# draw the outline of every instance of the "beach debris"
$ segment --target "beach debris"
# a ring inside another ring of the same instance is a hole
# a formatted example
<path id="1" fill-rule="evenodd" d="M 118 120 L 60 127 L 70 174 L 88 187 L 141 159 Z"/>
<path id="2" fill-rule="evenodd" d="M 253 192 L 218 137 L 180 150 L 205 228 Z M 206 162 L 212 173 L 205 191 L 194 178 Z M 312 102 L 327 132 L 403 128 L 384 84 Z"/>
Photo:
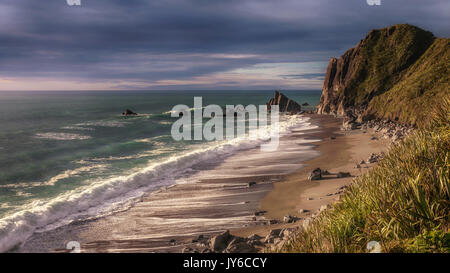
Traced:
<path id="1" fill-rule="evenodd" d="M 262 237 L 256 234 L 253 234 L 249 236 L 248 235 L 247 239 L 252 241 L 254 240 L 258 240 L 262 239 Z"/>
<path id="2" fill-rule="evenodd" d="M 333 140 L 337 138 L 335 136 L 331 136 L 331 137 L 329 138 Z"/>
<path id="3" fill-rule="evenodd" d="M 308 202 L 309 201 L 313 200 L 315 199 L 311 197 L 307 197 Z"/>
<path id="4" fill-rule="evenodd" d="M 325 170 L 323 172 L 322 170 L 322 175 L 331 175 L 331 173 L 329 171 Z"/>
<path id="5" fill-rule="evenodd" d="M 249 188 L 257 184 L 257 182 L 253 181 L 249 182 L 248 181 L 248 186 Z"/>
<path id="6" fill-rule="evenodd" d="M 340 172 L 337 174 L 337 178 L 340 178 L 351 177 L 351 174 L 348 172 Z"/>
<path id="7" fill-rule="evenodd" d="M 360 165 L 365 164 L 367 163 L 363 160 L 359 162 Z"/>
<path id="8" fill-rule="evenodd" d="M 292 215 L 287 215 L 283 217 L 283 222 L 286 223 L 293 223 L 297 221 L 297 217 L 291 216 Z"/>
<path id="9" fill-rule="evenodd" d="M 310 211 L 306 209 L 300 209 L 299 208 L 298 213 L 307 213 Z"/>
<path id="10" fill-rule="evenodd" d="M 192 243 L 196 243 L 206 240 L 205 236 L 204 236 L 201 234 L 197 236 L 197 238 L 192 239 L 191 243 L 192 241 Z"/>
<path id="11" fill-rule="evenodd" d="M 317 168 L 313 170 L 310 174 L 308 178 L 310 180 L 318 180 L 322 179 L 322 172 L 320 168 Z"/>
<path id="12" fill-rule="evenodd" d="M 324 211 L 330 207 L 329 205 L 322 205 L 319 210 L 319 212 L 323 212 Z"/>
<path id="13" fill-rule="evenodd" d="M 260 210 L 261 211 L 256 211 L 254 214 L 254 216 L 259 216 L 264 215 L 265 212 L 266 214 L 266 211 Z"/>
<path id="14" fill-rule="evenodd" d="M 134 116 L 138 115 L 138 114 L 129 109 L 126 109 L 122 114 L 122 115 L 127 116 Z"/>
<path id="15" fill-rule="evenodd" d="M 182 253 L 192 253 L 193 251 L 193 249 L 189 247 L 186 247 L 182 249 Z"/>
<path id="16" fill-rule="evenodd" d="M 267 221 L 268 225 L 278 224 L 280 222 L 278 220 L 274 219 L 270 219 Z"/>
<path id="17" fill-rule="evenodd" d="M 373 153 L 372 153 L 367 160 L 369 163 L 373 163 L 378 162 L 381 158 L 381 156 L 377 154 Z"/>
<path id="18" fill-rule="evenodd" d="M 341 128 L 342 131 L 346 131 L 353 130 L 357 129 L 361 124 L 361 123 L 357 121 L 357 118 L 352 111 L 347 111 L 345 114 Z"/>
<path id="19" fill-rule="evenodd" d="M 361 168 L 360 164 L 356 164 L 356 167 L 354 167 L 360 169 Z"/>

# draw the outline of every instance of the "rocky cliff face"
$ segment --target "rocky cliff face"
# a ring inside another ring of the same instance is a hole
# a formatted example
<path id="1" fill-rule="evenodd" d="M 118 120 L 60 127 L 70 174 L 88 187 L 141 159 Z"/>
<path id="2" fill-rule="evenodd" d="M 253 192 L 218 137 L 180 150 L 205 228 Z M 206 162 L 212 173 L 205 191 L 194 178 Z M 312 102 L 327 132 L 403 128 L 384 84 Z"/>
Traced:
<path id="1" fill-rule="evenodd" d="M 267 109 L 270 110 L 272 105 L 279 105 L 279 111 L 282 112 L 286 112 L 297 113 L 301 111 L 301 107 L 300 104 L 290 99 L 280 92 L 279 91 L 275 91 L 275 93 L 274 98 L 270 99 L 268 103 L 267 104 Z"/>
<path id="2" fill-rule="evenodd" d="M 449 70 L 449 39 L 437 39 L 431 33 L 411 25 L 395 25 L 390 27 L 372 31 L 353 48 L 349 50 L 338 59 L 332 58 L 329 63 L 326 73 L 320 101 L 317 112 L 321 114 L 331 114 L 356 118 L 359 122 L 374 118 L 389 119 L 401 122 L 414 124 L 423 116 L 417 109 L 418 105 L 426 105 L 432 107 L 433 104 L 439 103 L 439 98 L 448 94 Z M 411 79 L 419 79 L 420 83 L 415 82 Z M 405 84 L 409 79 L 409 85 Z"/>

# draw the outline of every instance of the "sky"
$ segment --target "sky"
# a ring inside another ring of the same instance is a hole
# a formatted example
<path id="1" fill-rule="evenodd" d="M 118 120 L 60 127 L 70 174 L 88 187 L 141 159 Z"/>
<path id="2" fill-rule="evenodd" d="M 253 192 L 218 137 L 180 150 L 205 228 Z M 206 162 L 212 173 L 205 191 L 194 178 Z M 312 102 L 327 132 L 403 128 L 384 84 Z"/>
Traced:
<path id="1" fill-rule="evenodd" d="M 0 0 L 0 90 L 245 90 L 302 90 L 321 89 L 326 68 L 330 58 L 340 56 L 348 49 L 355 46 L 371 29 L 380 28 L 399 23 L 409 23 L 433 32 L 437 37 L 450 37 L 450 0 L 381 0 L 380 6 L 369 6 L 366 0 L 81 0 L 81 6 L 69 6 L 65 0 Z"/>

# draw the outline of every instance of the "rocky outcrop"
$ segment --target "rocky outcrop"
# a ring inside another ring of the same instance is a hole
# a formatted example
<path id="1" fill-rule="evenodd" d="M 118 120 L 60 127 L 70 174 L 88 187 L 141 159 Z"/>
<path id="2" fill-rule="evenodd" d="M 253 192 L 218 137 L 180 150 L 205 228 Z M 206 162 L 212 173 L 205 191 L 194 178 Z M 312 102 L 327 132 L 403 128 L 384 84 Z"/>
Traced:
<path id="1" fill-rule="evenodd" d="M 449 64 L 442 60 L 449 57 L 449 39 L 443 39 L 435 38 L 432 33 L 411 25 L 403 24 L 377 30 L 373 30 L 353 48 L 344 53 L 340 58 L 331 58 L 328 65 L 319 104 L 317 108 L 317 114 L 331 114 L 345 118 L 344 129 L 354 129 L 360 124 L 376 118 L 396 121 L 405 124 L 415 124 L 424 114 L 419 107 L 426 105 L 432 107 L 438 103 L 438 97 L 445 94 L 445 84 L 449 76 Z M 419 80 L 421 82 L 420 87 L 415 83 Z M 423 95 L 429 91 L 429 95 Z"/>
<path id="2" fill-rule="evenodd" d="M 308 177 L 308 180 L 318 180 L 322 179 L 322 170 L 319 168 L 317 168 L 313 170 Z"/>
<path id="3" fill-rule="evenodd" d="M 138 115 L 138 114 L 134 112 L 129 109 L 126 109 L 122 114 L 122 115 L 127 116 L 134 116 Z"/>
<path id="4" fill-rule="evenodd" d="M 369 128 L 373 129 L 374 133 L 379 135 L 383 139 L 387 139 L 393 142 L 396 142 L 401 140 L 408 135 L 414 131 L 414 129 L 412 126 L 401 124 L 394 122 L 386 120 L 371 120 L 361 125 L 361 129 L 365 130 Z M 378 137 L 373 136 L 370 140 L 378 140 Z"/>
<path id="5" fill-rule="evenodd" d="M 301 105 L 298 103 L 290 99 L 280 92 L 279 91 L 275 91 L 275 93 L 274 98 L 270 99 L 268 103 L 267 104 L 267 110 L 271 111 L 270 110 L 272 105 L 278 105 L 279 107 L 279 111 L 282 112 L 297 113 L 301 112 Z"/>
<path id="6" fill-rule="evenodd" d="M 248 238 L 244 238 L 236 236 L 231 235 L 228 230 L 220 234 L 213 237 L 209 240 L 209 247 L 210 245 L 209 251 L 218 253 L 222 252 L 223 253 L 252 253 L 257 252 L 255 245 L 259 244 L 259 238 L 255 237 L 258 235 L 254 235 Z"/>

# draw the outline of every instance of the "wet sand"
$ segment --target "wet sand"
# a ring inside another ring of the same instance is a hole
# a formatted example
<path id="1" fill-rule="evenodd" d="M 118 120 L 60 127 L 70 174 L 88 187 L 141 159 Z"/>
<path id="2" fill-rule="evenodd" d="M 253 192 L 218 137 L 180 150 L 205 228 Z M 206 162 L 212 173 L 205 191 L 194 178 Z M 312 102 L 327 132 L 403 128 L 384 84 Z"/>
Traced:
<path id="1" fill-rule="evenodd" d="M 301 219 L 305 219 L 318 212 L 322 206 L 326 206 L 338 201 L 342 192 L 341 187 L 350 185 L 355 177 L 366 172 L 376 164 L 364 164 L 357 168 L 357 163 L 367 159 L 371 154 L 385 152 L 390 142 L 383 139 L 371 140 L 371 137 L 376 135 L 372 129 L 365 130 L 339 131 L 340 121 L 329 116 L 321 116 L 315 115 L 314 119 L 324 128 L 323 132 L 319 132 L 315 137 L 320 137 L 323 141 L 316 143 L 316 150 L 320 152 L 320 156 L 316 157 L 311 160 L 304 162 L 305 167 L 298 171 L 287 176 L 279 183 L 274 183 L 274 189 L 267 194 L 260 202 L 260 210 L 266 211 L 265 218 L 282 220 L 285 215 L 295 216 Z M 280 228 L 290 228 L 300 226 L 304 223 L 300 220 L 294 223 L 252 227 L 232 230 L 233 235 L 246 237 L 252 234 L 257 234 L 264 237 L 273 229 Z M 307 179 L 310 172 L 316 168 L 329 171 L 330 175 L 325 176 L 323 180 L 311 181 Z M 337 172 L 349 172 L 352 177 L 342 178 L 336 178 Z"/>
<path id="2" fill-rule="evenodd" d="M 82 252 L 180 252 L 185 248 L 202 248 L 202 244 L 194 240 L 199 236 L 208 237 L 228 229 L 235 235 L 244 236 L 255 234 L 266 236 L 271 229 L 300 225 L 301 221 L 291 224 L 268 224 L 270 219 L 282 220 L 285 215 L 308 217 L 324 206 L 337 200 L 339 187 L 350 183 L 352 178 L 335 179 L 332 175 L 323 180 L 313 182 L 306 180 L 311 169 L 319 167 L 333 173 L 341 171 L 350 172 L 354 177 L 369 168 L 355 169 L 355 163 L 367 158 L 373 152 L 377 153 L 385 150 L 386 144 L 381 141 L 370 140 L 371 133 L 358 130 L 346 133 L 339 131 L 340 120 L 331 116 L 311 115 L 311 122 L 319 127 L 314 129 L 294 131 L 281 142 L 290 144 L 282 153 L 262 154 L 254 149 L 241 152 L 224 161 L 211 172 L 198 182 L 177 184 L 142 197 L 140 201 L 124 211 L 97 219 L 75 222 L 67 226 L 35 235 L 20 248 L 19 252 L 33 252 L 64 251 L 68 241 L 80 242 Z M 261 215 L 254 216 L 256 211 L 265 211 Z M 307 213 L 299 213 L 299 209 L 307 210 Z"/>

